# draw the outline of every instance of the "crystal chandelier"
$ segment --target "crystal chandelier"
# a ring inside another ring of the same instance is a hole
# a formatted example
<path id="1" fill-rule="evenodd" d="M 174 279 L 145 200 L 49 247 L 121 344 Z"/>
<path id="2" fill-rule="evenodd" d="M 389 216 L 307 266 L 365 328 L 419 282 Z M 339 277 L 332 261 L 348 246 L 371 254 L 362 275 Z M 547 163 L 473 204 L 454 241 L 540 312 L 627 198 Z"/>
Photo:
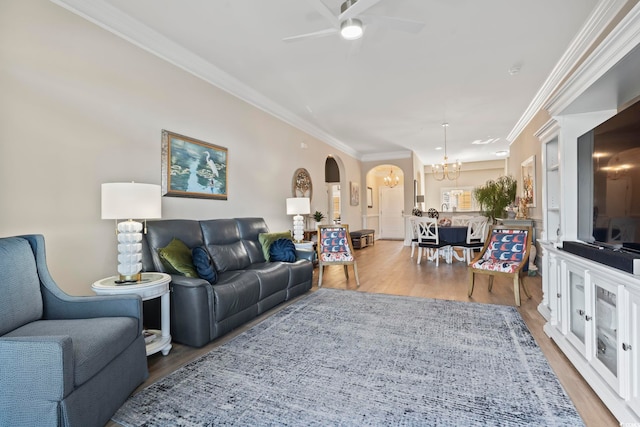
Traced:
<path id="1" fill-rule="evenodd" d="M 444 147 L 445 153 L 443 162 L 440 164 L 436 164 L 432 165 L 432 173 L 435 180 L 440 181 L 444 180 L 446 176 L 450 180 L 455 180 L 459 177 L 462 163 L 459 161 L 453 162 L 455 163 L 448 164 L 446 130 L 449 125 L 448 123 L 443 123 L 442 125 L 444 129 Z"/>
<path id="2" fill-rule="evenodd" d="M 393 173 L 393 169 L 391 167 L 390 174 L 384 178 L 384 184 L 389 187 L 392 188 L 399 184 L 400 179 L 398 175 L 394 175 Z"/>

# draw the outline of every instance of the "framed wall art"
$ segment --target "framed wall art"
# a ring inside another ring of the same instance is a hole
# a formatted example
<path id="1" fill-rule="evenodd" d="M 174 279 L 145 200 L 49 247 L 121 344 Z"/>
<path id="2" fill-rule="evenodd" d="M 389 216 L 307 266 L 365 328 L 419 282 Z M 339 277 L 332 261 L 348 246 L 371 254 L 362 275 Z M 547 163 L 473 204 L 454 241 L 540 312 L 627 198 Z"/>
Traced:
<path id="1" fill-rule="evenodd" d="M 162 130 L 162 187 L 163 195 L 179 197 L 204 198 L 227 200 L 228 180 L 227 182 L 228 156 L 227 148 L 212 144 L 165 130 Z"/>
<path id="2" fill-rule="evenodd" d="M 536 186 L 535 188 L 536 181 L 535 154 L 521 163 L 521 198 L 525 199 L 525 202 L 528 207 L 536 207 Z"/>
<path id="3" fill-rule="evenodd" d="M 355 182 L 350 182 L 350 204 L 353 206 L 358 206 L 359 204 L 360 197 L 359 184 Z"/>

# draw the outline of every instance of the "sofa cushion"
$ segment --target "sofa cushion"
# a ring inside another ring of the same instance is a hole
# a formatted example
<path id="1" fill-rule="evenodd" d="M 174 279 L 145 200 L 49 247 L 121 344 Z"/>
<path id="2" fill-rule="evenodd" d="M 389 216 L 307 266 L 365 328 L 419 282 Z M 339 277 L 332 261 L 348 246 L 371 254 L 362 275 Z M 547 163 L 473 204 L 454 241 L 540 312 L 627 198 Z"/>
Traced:
<path id="1" fill-rule="evenodd" d="M 180 274 L 189 277 L 199 277 L 197 272 L 193 264 L 191 250 L 187 247 L 185 243 L 175 237 L 166 247 L 157 249 L 159 256 L 163 264 L 168 271 L 173 274 Z"/>
<path id="2" fill-rule="evenodd" d="M 130 317 L 105 317 L 101 318 L 52 320 L 41 320 L 29 323 L 4 336 L 7 337 L 69 336 L 72 340 L 74 359 L 74 386 L 80 386 L 99 372 L 131 345 L 138 335 L 138 320 Z"/>
<path id="3" fill-rule="evenodd" d="M 40 288 L 40 281 L 37 272 L 33 250 L 26 239 L 15 237 L 0 239 L 0 281 L 3 285 L 3 292 L 0 298 L 0 336 L 16 328 L 42 317 L 43 305 Z"/>
<path id="4" fill-rule="evenodd" d="M 279 261 L 291 263 L 296 261 L 296 251 L 294 243 L 289 239 L 285 238 L 281 238 L 274 241 L 271 245 L 269 252 L 270 257 L 270 261 Z"/>
<path id="5" fill-rule="evenodd" d="M 192 257 L 194 266 L 199 277 L 203 279 L 208 281 L 209 283 L 214 284 L 217 282 L 217 273 L 209 255 L 205 248 L 199 247 L 195 247 L 192 251 Z"/>
<path id="6" fill-rule="evenodd" d="M 271 261 L 270 256 L 270 250 L 271 246 L 276 240 L 281 239 L 291 239 L 291 233 L 287 231 L 286 232 L 266 233 L 261 233 L 258 235 L 258 239 L 262 247 L 263 252 L 265 261 Z"/>

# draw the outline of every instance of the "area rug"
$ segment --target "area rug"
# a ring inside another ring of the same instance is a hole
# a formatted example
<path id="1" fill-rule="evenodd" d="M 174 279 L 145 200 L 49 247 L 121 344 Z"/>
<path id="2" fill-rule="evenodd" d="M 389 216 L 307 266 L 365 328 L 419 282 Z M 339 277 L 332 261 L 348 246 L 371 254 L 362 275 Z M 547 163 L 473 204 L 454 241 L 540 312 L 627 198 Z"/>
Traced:
<path id="1" fill-rule="evenodd" d="M 516 309 L 512 307 L 385 295 L 341 290 L 321 289 L 287 307 L 205 355 L 131 397 L 112 419 L 125 426 L 188 426 L 337 425 L 512 426 L 579 426 L 583 423 Z"/>

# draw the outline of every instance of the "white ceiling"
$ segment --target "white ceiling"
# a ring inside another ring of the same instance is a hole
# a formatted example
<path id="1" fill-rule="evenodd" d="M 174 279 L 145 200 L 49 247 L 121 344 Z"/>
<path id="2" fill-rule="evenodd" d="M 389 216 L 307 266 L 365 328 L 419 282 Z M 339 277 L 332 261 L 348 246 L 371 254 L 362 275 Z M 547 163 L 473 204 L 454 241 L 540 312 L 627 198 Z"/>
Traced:
<path id="1" fill-rule="evenodd" d="M 74 10 L 87 18 L 250 102 L 313 135 L 363 160 L 388 159 L 405 156 L 413 150 L 424 164 L 442 161 L 444 136 L 442 122 L 448 122 L 447 143 L 449 158 L 465 162 L 496 159 L 495 152 L 510 148 L 506 138 L 517 126 L 596 5 L 597 0 L 381 0 L 366 10 L 369 15 L 401 18 L 425 23 L 418 33 L 405 32 L 384 24 L 385 20 L 363 17 L 366 32 L 359 41 L 344 41 L 337 35 L 284 43 L 283 38 L 333 27 L 326 10 L 338 16 L 342 0 L 51 0 Z M 471 141 L 498 139 L 490 144 L 474 145 Z M 520 73 L 509 74 L 515 66 Z"/>

